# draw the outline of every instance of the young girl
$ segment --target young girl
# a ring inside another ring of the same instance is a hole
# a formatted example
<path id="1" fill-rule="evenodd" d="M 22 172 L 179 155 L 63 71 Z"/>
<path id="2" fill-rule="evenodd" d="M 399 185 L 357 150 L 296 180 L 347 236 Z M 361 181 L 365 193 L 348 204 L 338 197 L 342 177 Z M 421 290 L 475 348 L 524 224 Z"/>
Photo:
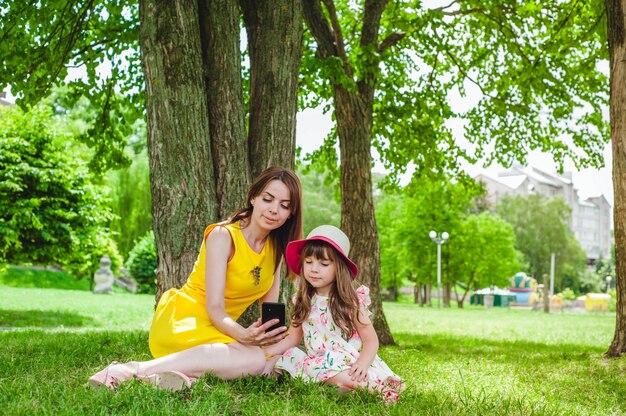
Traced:
<path id="1" fill-rule="evenodd" d="M 346 235 L 335 226 L 323 225 L 313 230 L 305 240 L 294 241 L 288 244 L 285 258 L 290 269 L 301 277 L 295 302 L 289 336 L 278 343 L 264 349 L 267 356 L 283 355 L 278 358 L 270 358 L 269 365 L 275 362 L 276 369 L 287 370 L 292 376 L 313 382 L 325 382 L 351 391 L 359 387 L 367 388 L 371 392 L 381 394 L 387 403 L 397 402 L 399 394 L 404 388 L 403 380 L 391 370 L 377 355 L 379 342 L 366 308 L 370 303 L 369 289 L 363 285 L 354 291 L 353 283 L 359 268 L 347 257 L 351 245 Z M 306 353 L 296 348 L 304 338 Z"/>

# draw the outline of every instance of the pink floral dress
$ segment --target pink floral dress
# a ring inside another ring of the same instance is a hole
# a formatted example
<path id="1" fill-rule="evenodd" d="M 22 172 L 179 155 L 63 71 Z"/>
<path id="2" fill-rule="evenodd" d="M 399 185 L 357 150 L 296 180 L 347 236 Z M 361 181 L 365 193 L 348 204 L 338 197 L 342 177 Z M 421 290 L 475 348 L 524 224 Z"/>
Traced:
<path id="1" fill-rule="evenodd" d="M 342 372 L 350 369 L 349 364 L 354 363 L 359 356 L 363 344 L 357 332 L 349 340 L 343 339 L 340 328 L 336 326 L 330 313 L 328 297 L 316 295 L 312 299 L 311 313 L 308 320 L 302 323 L 303 336 L 306 353 L 296 347 L 287 350 L 278 361 L 275 367 L 289 372 L 292 377 L 298 377 L 308 382 L 323 382 Z M 385 387 L 391 388 L 399 392 L 404 388 L 403 380 L 397 375 L 377 355 L 368 370 L 370 382 Z M 360 286 L 356 291 L 361 307 L 367 311 L 367 306 L 371 303 L 367 286 Z"/>

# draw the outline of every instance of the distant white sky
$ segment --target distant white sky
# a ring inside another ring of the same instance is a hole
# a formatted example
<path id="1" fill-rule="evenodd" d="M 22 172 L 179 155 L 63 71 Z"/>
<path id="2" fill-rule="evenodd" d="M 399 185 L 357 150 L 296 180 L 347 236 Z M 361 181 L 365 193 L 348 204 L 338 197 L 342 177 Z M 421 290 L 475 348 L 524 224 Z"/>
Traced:
<path id="1" fill-rule="evenodd" d="M 604 195 L 612 206 L 613 204 L 613 190 L 611 164 L 612 162 L 610 141 L 605 147 L 604 152 L 605 166 L 600 170 L 588 169 L 578 172 L 571 161 L 565 160 L 565 171 L 572 171 L 574 186 L 579 192 L 579 196 L 584 199 L 593 196 Z M 305 110 L 297 115 L 296 144 L 301 147 L 304 153 L 308 153 L 318 149 L 329 132 L 333 124 L 330 114 L 324 115 L 321 108 Z M 552 155 L 533 150 L 527 158 L 529 165 L 550 172 L 557 173 L 557 166 L 553 160 Z M 501 166 L 491 166 L 487 168 L 473 165 L 465 165 L 464 170 L 474 177 L 480 172 L 485 171 L 494 175 L 503 170 Z M 449 126 L 455 136 L 462 140 L 464 126 L 450 122 Z M 374 171 L 385 173 L 383 165 L 377 162 Z"/>

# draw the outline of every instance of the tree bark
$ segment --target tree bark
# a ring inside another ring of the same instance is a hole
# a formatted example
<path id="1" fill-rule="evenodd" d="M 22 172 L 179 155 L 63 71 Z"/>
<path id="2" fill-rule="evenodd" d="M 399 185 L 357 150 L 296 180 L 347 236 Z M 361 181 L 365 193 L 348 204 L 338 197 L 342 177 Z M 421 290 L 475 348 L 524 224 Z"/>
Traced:
<path id="1" fill-rule="evenodd" d="M 610 60 L 610 117 L 613 163 L 614 207 L 614 223 L 615 255 L 616 259 L 615 272 L 617 300 L 616 313 L 616 326 L 613 340 L 605 354 L 610 357 L 620 357 L 626 353 L 626 57 L 626 0 L 605 0 L 607 12 L 607 29 Z"/>
<path id="2" fill-rule="evenodd" d="M 446 282 L 443 286 L 443 306 L 446 308 L 450 308 L 451 292 L 451 284 Z"/>
<path id="3" fill-rule="evenodd" d="M 349 256 L 359 265 L 359 279 L 370 288 L 372 320 L 382 345 L 392 345 L 394 341 L 382 310 L 382 299 L 380 291 L 380 263 L 379 242 L 374 210 L 371 171 L 371 157 L 370 153 L 373 106 L 373 93 L 364 95 L 348 91 L 342 86 L 335 86 L 335 106 L 341 158 L 341 181 L 342 219 L 341 224 L 352 244 Z"/>
<path id="4" fill-rule="evenodd" d="M 241 0 L 247 11 L 251 44 L 251 80 L 250 124 L 247 130 L 241 70 L 240 35 L 240 11 L 236 0 L 200 0 L 196 2 L 185 0 L 140 0 L 140 9 L 142 62 L 146 84 L 146 100 L 154 231 L 158 257 L 157 276 L 157 300 L 166 289 L 183 286 L 197 257 L 206 225 L 224 218 L 235 209 L 244 206 L 248 187 L 252 178 L 271 164 L 293 168 L 295 155 L 295 129 L 297 106 L 297 85 L 302 43 L 302 18 L 301 3 L 285 1 L 277 8 L 275 2 Z M 252 315 L 259 316 L 256 307 Z"/>
<path id="5" fill-rule="evenodd" d="M 414 288 L 414 302 L 420 306 L 423 306 L 424 302 L 424 297 L 423 292 L 424 294 L 423 284 L 417 282 Z"/>
<path id="6" fill-rule="evenodd" d="M 280 166 L 293 169 L 295 156 L 295 139 L 299 69 L 302 51 L 303 26 L 301 1 L 284 0 L 276 1 L 250 0 L 240 0 L 245 24 L 248 35 L 250 62 L 249 145 L 251 171 L 253 178 L 269 166 Z"/>
<path id="7" fill-rule="evenodd" d="M 237 0 L 201 0 L 199 3 L 204 63 L 207 91 L 210 134 L 217 199 L 219 204 L 219 219 L 224 219 L 233 211 L 245 205 L 248 187 L 251 183 L 248 155 L 248 149 L 241 69 L 240 34 L 240 12 Z"/>
<path id="8" fill-rule="evenodd" d="M 152 200 L 153 227 L 158 256 L 157 277 L 157 300 L 166 289 L 182 286 L 191 270 L 201 244 L 204 227 L 217 217 L 218 211 L 212 154 L 209 139 L 209 128 L 205 81 L 201 69 L 203 65 L 202 58 L 197 2 L 186 0 L 141 0 L 139 9 L 140 15 L 140 39 L 142 63 L 145 78 L 148 146 Z"/>
<path id="9" fill-rule="evenodd" d="M 295 143 L 298 85 L 298 80 L 302 49 L 303 29 L 302 6 L 300 1 L 281 0 L 277 1 L 249 0 L 239 0 L 248 37 L 250 65 L 249 127 L 248 140 L 249 160 L 251 177 L 254 178 L 269 166 L 279 166 L 293 169 L 295 160 Z M 293 285 L 286 278 L 285 268 L 281 274 L 281 298 L 287 307 L 287 316 L 291 316 Z M 259 317 L 258 302 L 254 302 L 242 315 L 238 322 L 247 327 Z"/>

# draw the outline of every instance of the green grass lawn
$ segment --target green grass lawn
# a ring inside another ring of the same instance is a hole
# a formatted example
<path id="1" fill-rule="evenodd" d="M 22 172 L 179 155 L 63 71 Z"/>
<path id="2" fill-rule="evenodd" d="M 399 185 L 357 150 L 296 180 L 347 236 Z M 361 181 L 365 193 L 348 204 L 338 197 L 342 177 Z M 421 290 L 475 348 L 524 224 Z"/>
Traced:
<path id="1" fill-rule="evenodd" d="M 546 314 L 528 311 L 472 307 L 464 310 L 422 308 L 409 304 L 386 303 L 383 307 L 398 346 L 381 348 L 380 355 L 394 371 L 404 377 L 408 387 L 397 405 L 386 407 L 377 397 L 361 392 L 341 396 L 330 386 L 308 385 L 292 380 L 267 380 L 254 377 L 226 383 L 206 375 L 187 392 L 166 392 L 135 382 L 123 385 L 117 392 L 94 391 L 86 387 L 87 378 L 112 360 L 149 359 L 147 333 L 154 305 L 153 295 L 95 295 L 85 290 L 67 290 L 0 286 L 0 364 L 0 409 L 7 415 L 28 414 L 215 414 L 384 415 L 388 414 L 423 415 L 533 415 L 599 415 L 626 414 L 626 360 L 605 360 L 602 355 L 612 338 L 615 317 L 610 314 Z"/>

